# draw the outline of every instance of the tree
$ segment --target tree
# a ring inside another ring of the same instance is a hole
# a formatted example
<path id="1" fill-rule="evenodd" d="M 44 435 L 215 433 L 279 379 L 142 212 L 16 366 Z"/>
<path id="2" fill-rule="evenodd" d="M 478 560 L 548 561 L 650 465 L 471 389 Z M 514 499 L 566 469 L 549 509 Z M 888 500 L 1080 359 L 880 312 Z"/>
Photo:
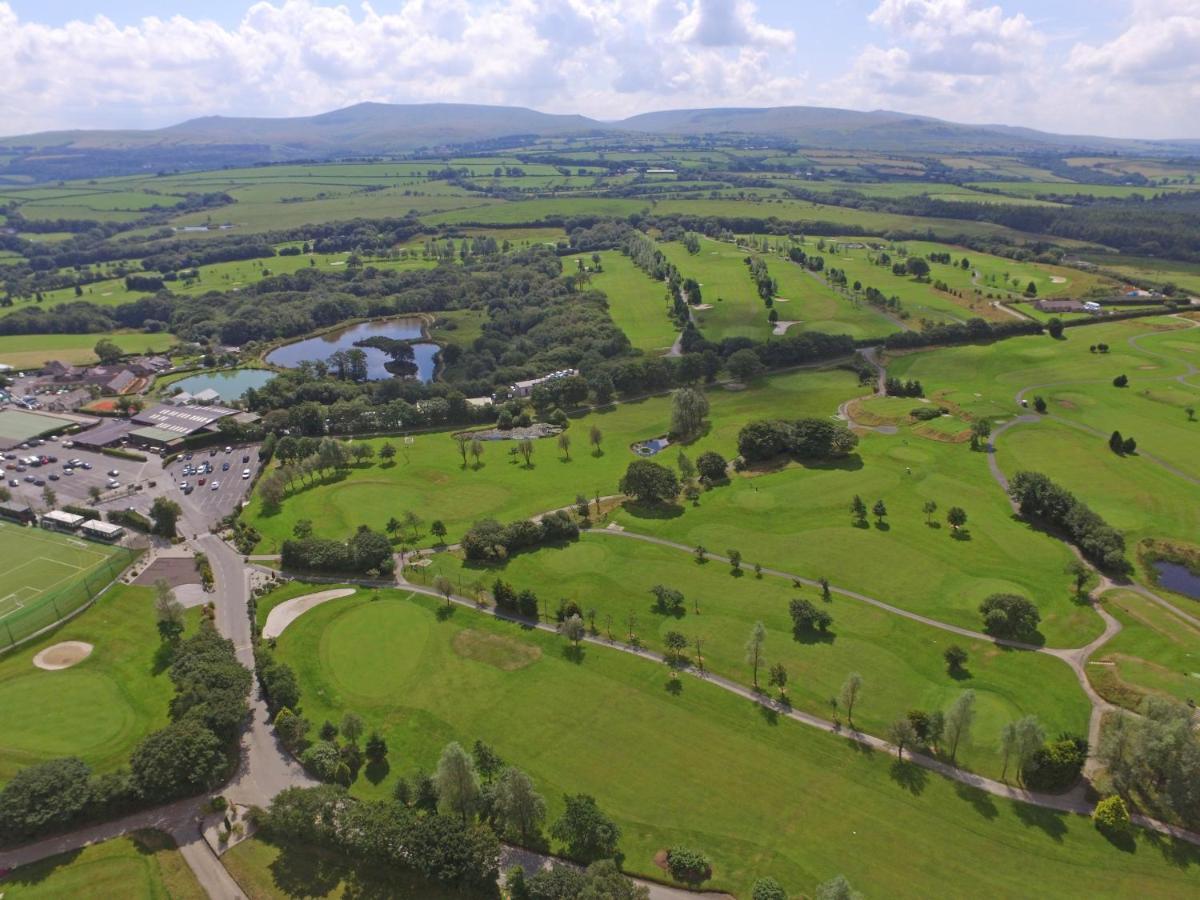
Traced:
<path id="1" fill-rule="evenodd" d="M 48 484 L 43 488 L 42 493 L 43 501 L 47 509 L 53 509 L 57 504 L 57 495 L 53 488 Z"/>
<path id="2" fill-rule="evenodd" d="M 702 852 L 688 847 L 677 846 L 667 849 L 667 869 L 675 880 L 691 884 L 697 884 L 711 877 L 711 860 Z"/>
<path id="3" fill-rule="evenodd" d="M 859 495 L 855 495 L 850 506 L 850 510 L 855 520 L 856 524 L 862 526 L 866 524 L 867 514 L 867 509 L 865 504 Z"/>
<path id="4" fill-rule="evenodd" d="M 706 451 L 699 455 L 696 461 L 696 469 L 701 477 L 710 483 L 722 481 L 726 478 L 726 472 L 728 464 L 725 458 L 720 454 L 714 451 Z"/>
<path id="5" fill-rule="evenodd" d="M 655 596 L 655 607 L 657 611 L 668 614 L 681 614 L 684 609 L 684 596 L 681 591 L 659 584 L 655 584 L 650 591 Z"/>
<path id="6" fill-rule="evenodd" d="M 412 540 L 415 542 L 419 536 L 419 531 L 420 527 L 423 523 L 423 519 L 413 510 L 408 510 L 403 515 L 403 524 L 412 532 Z"/>
<path id="7" fill-rule="evenodd" d="M 739 382 L 750 382 L 757 378 L 765 371 L 765 367 L 758 355 L 753 349 L 743 348 L 730 355 L 726 362 L 726 367 L 730 374 Z"/>
<path id="8" fill-rule="evenodd" d="M 728 549 L 727 552 L 732 572 L 736 574 L 741 572 L 742 556 L 740 550 L 736 549 Z"/>
<path id="9" fill-rule="evenodd" d="M 690 482 L 696 475 L 696 466 L 686 454 L 682 450 L 677 454 L 676 461 L 676 465 L 679 471 L 681 480 L 686 483 Z"/>
<path id="10" fill-rule="evenodd" d="M 531 468 L 531 460 L 534 450 L 534 445 L 531 439 L 523 439 L 518 443 L 517 448 L 524 461 L 525 468 Z"/>
<path id="11" fill-rule="evenodd" d="M 467 460 L 470 438 L 469 434 L 465 432 L 460 432 L 454 435 L 454 439 L 459 450 L 462 461 L 462 467 L 465 469 L 467 465 Z"/>
<path id="12" fill-rule="evenodd" d="M 156 594 L 155 601 L 155 608 L 157 628 L 163 640 L 173 644 L 178 642 L 184 630 L 184 608 L 177 600 L 169 582 L 165 579 L 157 579 L 154 585 Z"/>
<path id="13" fill-rule="evenodd" d="M 981 603 L 979 610 L 984 620 L 984 630 L 990 635 L 1008 638 L 1035 638 L 1040 618 L 1040 614 L 1036 606 L 1029 600 L 1018 595 L 998 593 L 990 596 Z"/>
<path id="14" fill-rule="evenodd" d="M 482 441 L 477 439 L 472 440 L 470 451 L 474 462 L 475 469 L 478 469 L 481 464 L 481 458 L 484 452 L 484 445 Z"/>
<path id="15" fill-rule="evenodd" d="M 1113 379 L 1113 386 L 1119 388 L 1127 387 L 1129 382 L 1127 375 L 1121 374 Z"/>
<path id="16" fill-rule="evenodd" d="M 570 857 L 586 861 L 611 858 L 616 855 L 621 832 L 619 826 L 599 809 L 594 798 L 585 794 L 564 795 L 565 810 L 550 828 L 551 836 L 565 844 Z"/>
<path id="17" fill-rule="evenodd" d="M 493 812 L 500 829 L 516 833 L 524 844 L 539 833 L 546 816 L 546 804 L 544 798 L 535 790 L 532 780 L 522 770 L 509 766 L 501 771 L 493 793 Z"/>
<path id="18" fill-rule="evenodd" d="M 947 511 L 947 521 L 955 532 L 964 527 L 967 521 L 967 513 L 961 507 L 953 506 Z"/>
<path id="19" fill-rule="evenodd" d="M 386 442 L 380 447 L 379 454 L 380 458 L 387 464 L 391 464 L 397 453 L 396 447 L 391 442 Z"/>
<path id="20" fill-rule="evenodd" d="M 1124 800 L 1118 795 L 1111 795 L 1100 800 L 1095 807 L 1092 817 L 1095 827 L 1103 833 L 1114 836 L 1120 836 L 1125 834 L 1129 831 L 1131 824 L 1130 814 Z"/>
<path id="21" fill-rule="evenodd" d="M 766 629 L 762 622 L 758 620 L 753 627 L 745 648 L 747 664 L 751 666 L 752 670 L 753 685 L 756 691 L 758 688 L 758 671 L 761 664 L 766 635 Z"/>
<path id="22" fill-rule="evenodd" d="M 1108 443 L 1111 451 L 1119 455 L 1123 454 L 1124 450 L 1124 439 L 1119 431 L 1114 430 L 1110 436 Z"/>
<path id="23" fill-rule="evenodd" d="M 34 764 L 18 770 L 0 792 L 0 834 L 6 842 L 23 841 L 47 832 L 64 828 L 76 820 L 93 797 L 89 782 L 91 770 L 83 761 L 72 756 Z"/>
<path id="24" fill-rule="evenodd" d="M 388 746 L 385 739 L 377 732 L 373 731 L 368 738 L 365 747 L 365 754 L 367 759 L 372 763 L 377 765 L 381 763 L 386 759 L 388 751 Z"/>
<path id="25" fill-rule="evenodd" d="M 430 527 L 430 531 L 438 540 L 438 544 L 444 544 L 444 540 L 447 534 L 447 529 L 443 521 L 439 519 L 432 522 Z"/>
<path id="26" fill-rule="evenodd" d="M 364 729 L 364 723 L 361 717 L 357 714 L 353 712 L 346 712 L 342 719 L 340 729 L 342 736 L 349 742 L 353 744 L 357 742 Z"/>
<path id="27" fill-rule="evenodd" d="M 709 403 L 702 391 L 689 387 L 684 387 L 675 391 L 672 397 L 672 405 L 670 431 L 671 435 L 685 440 L 699 433 L 709 412 Z"/>
<path id="28" fill-rule="evenodd" d="M 894 720 L 888 728 L 887 736 L 889 741 L 897 747 L 898 758 L 902 760 L 904 748 L 914 743 L 917 739 L 916 731 L 910 719 L 905 716 Z"/>
<path id="29" fill-rule="evenodd" d="M 140 796 L 150 802 L 159 803 L 195 793 L 213 786 L 226 770 L 226 760 L 220 738 L 196 717 L 184 717 L 147 736 L 132 752 L 129 764 L 134 786 Z"/>
<path id="30" fill-rule="evenodd" d="M 481 740 L 476 740 L 472 748 L 471 754 L 476 770 L 486 783 L 490 783 L 496 775 L 502 771 L 505 765 L 498 753 L 488 744 Z"/>
<path id="31" fill-rule="evenodd" d="M 1091 576 L 1091 570 L 1083 561 L 1074 558 L 1066 567 L 1066 573 L 1072 576 L 1074 585 L 1075 592 L 1078 597 L 1083 597 L 1085 592 L 1084 589 Z"/>
<path id="32" fill-rule="evenodd" d="M 93 485 L 88 488 L 88 494 L 89 498 L 92 503 L 98 503 L 103 493 L 101 489 L 95 485 Z"/>
<path id="33" fill-rule="evenodd" d="M 778 688 L 782 699 L 786 694 L 786 688 L 789 676 L 786 667 L 781 663 L 777 663 L 772 665 L 769 671 L 768 680 L 769 685 Z"/>
<path id="34" fill-rule="evenodd" d="M 1045 414 L 1047 410 L 1047 401 L 1040 395 L 1034 397 L 1034 409 L 1040 414 Z"/>
<path id="35" fill-rule="evenodd" d="M 93 349 L 101 364 L 108 365 L 114 363 L 121 358 L 124 352 L 115 342 L 107 338 L 103 338 L 98 341 Z"/>
<path id="36" fill-rule="evenodd" d="M 1036 717 L 1028 715 L 1014 722 L 1014 729 L 1013 752 L 1015 753 L 1018 770 L 1023 780 L 1025 769 L 1035 753 L 1045 743 L 1045 733 Z"/>
<path id="37" fill-rule="evenodd" d="M 832 615 L 827 611 L 816 606 L 809 600 L 802 598 L 794 598 L 789 603 L 789 612 L 793 621 L 794 635 L 799 639 L 805 635 L 815 632 L 826 633 L 832 622 Z"/>
<path id="38" fill-rule="evenodd" d="M 843 874 L 838 876 L 817 886 L 813 896 L 815 900 L 863 900 L 863 894 L 853 889 Z"/>
<path id="39" fill-rule="evenodd" d="M 842 685 L 839 694 L 839 705 L 846 710 L 847 721 L 852 724 L 853 708 L 860 696 L 863 682 L 862 676 L 856 672 L 852 672 L 847 676 Z"/>
<path id="40" fill-rule="evenodd" d="M 437 575 L 433 582 L 433 588 L 439 594 L 443 596 L 448 608 L 451 604 L 454 590 L 453 582 L 445 575 Z"/>
<path id="41" fill-rule="evenodd" d="M 872 513 L 876 517 L 878 526 L 882 526 L 884 523 L 884 519 L 887 514 L 887 509 L 884 501 L 881 499 L 875 502 L 872 509 Z"/>
<path id="42" fill-rule="evenodd" d="M 943 653 L 943 657 L 946 663 L 948 672 L 952 675 L 957 675 L 963 672 L 968 658 L 968 652 L 958 644 L 951 644 Z"/>
<path id="43" fill-rule="evenodd" d="M 975 713 L 975 694 L 973 690 L 967 690 L 960 695 L 951 706 L 945 717 L 945 736 L 949 746 L 951 761 L 955 759 L 957 750 L 961 742 L 969 737 L 970 731 L 974 721 Z"/>
<path id="44" fill-rule="evenodd" d="M 292 529 L 293 536 L 301 540 L 306 539 L 311 537 L 313 533 L 313 525 L 312 520 L 306 518 L 297 520 Z"/>
<path id="45" fill-rule="evenodd" d="M 1017 747 L 1018 739 L 1016 724 L 1013 722 L 1008 722 L 1002 727 L 1000 737 L 1000 747 L 1003 758 L 1003 762 L 1001 780 L 1005 780 L 1007 771 L 1011 756 Z"/>
<path id="46" fill-rule="evenodd" d="M 645 503 L 664 503 L 674 500 L 679 492 L 679 481 L 674 472 L 668 468 L 649 460 L 635 460 L 629 464 L 618 486 L 621 492 Z"/>
<path id="47" fill-rule="evenodd" d="M 975 419 L 971 424 L 971 432 L 970 445 L 972 450 L 977 450 L 986 445 L 986 440 L 991 434 L 991 425 L 990 421 L 984 418 Z"/>
<path id="48" fill-rule="evenodd" d="M 464 825 L 475 808 L 480 796 L 480 788 L 473 761 L 457 742 L 451 742 L 444 748 L 438 763 L 435 777 L 439 798 L 439 809 L 449 814 L 460 815 Z"/>
<path id="49" fill-rule="evenodd" d="M 182 510 L 179 504 L 163 496 L 158 496 L 150 507 L 150 516 L 153 521 L 153 532 L 158 535 L 173 539 L 176 535 L 176 526 L 178 519 L 182 514 Z"/>
<path id="50" fill-rule="evenodd" d="M 569 434 L 565 430 L 558 435 L 557 441 L 557 445 L 560 451 L 563 455 L 564 459 L 570 460 L 570 451 L 571 439 Z"/>
<path id="51" fill-rule="evenodd" d="M 577 650 L 586 633 L 586 626 L 581 616 L 577 614 L 573 614 L 563 622 L 563 630 L 566 637 L 574 644 Z"/>
<path id="52" fill-rule="evenodd" d="M 937 511 L 938 505 L 935 500 L 927 500 L 923 505 L 922 509 L 925 516 L 927 525 L 932 525 L 932 516 Z"/>
<path id="53" fill-rule="evenodd" d="M 677 631 L 672 630 L 665 633 L 664 638 L 664 646 L 666 646 L 668 659 L 678 660 L 687 648 L 689 644 L 688 638 L 683 634 Z"/>
<path id="54" fill-rule="evenodd" d="M 1136 440 L 1132 437 L 1128 437 L 1123 441 L 1122 448 L 1122 453 L 1125 455 L 1130 455 L 1136 452 L 1137 445 Z"/>
<path id="55" fill-rule="evenodd" d="M 1062 338 L 1064 333 L 1064 323 L 1057 317 L 1053 317 L 1047 322 L 1046 327 L 1048 332 L 1053 339 L 1058 340 Z"/>

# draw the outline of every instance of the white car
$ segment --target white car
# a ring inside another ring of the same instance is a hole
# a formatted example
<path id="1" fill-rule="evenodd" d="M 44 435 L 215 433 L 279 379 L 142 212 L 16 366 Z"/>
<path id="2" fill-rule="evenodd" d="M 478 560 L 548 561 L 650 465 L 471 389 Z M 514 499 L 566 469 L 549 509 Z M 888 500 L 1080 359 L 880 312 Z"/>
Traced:
<path id="1" fill-rule="evenodd" d="M 242 479 L 249 479 L 251 476 L 251 472 L 249 468 L 244 468 L 242 474 Z"/>
<path id="2" fill-rule="evenodd" d="M 109 479 L 106 486 L 110 489 L 115 489 L 120 487 L 120 483 L 115 479 Z"/>
<path id="3" fill-rule="evenodd" d="M 212 481 L 211 484 L 211 490 L 215 491 L 219 489 L 220 483 L 219 481 Z"/>

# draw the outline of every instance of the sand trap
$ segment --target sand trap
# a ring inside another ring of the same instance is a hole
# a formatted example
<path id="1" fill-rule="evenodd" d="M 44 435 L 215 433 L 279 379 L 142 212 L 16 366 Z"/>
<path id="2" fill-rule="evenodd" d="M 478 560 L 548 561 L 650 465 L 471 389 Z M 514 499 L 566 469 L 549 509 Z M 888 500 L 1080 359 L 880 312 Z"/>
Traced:
<path id="1" fill-rule="evenodd" d="M 348 588 L 330 590 L 306 595 L 286 601 L 273 608 L 268 615 L 262 634 L 265 639 L 272 639 L 277 637 L 297 618 L 305 612 L 328 601 L 352 595 L 357 590 Z"/>
<path id="2" fill-rule="evenodd" d="M 784 303 L 791 302 L 790 298 L 774 297 L 772 303 L 778 303 L 782 302 Z"/>
<path id="3" fill-rule="evenodd" d="M 1060 276 L 1051 276 L 1050 279 L 1051 283 L 1056 284 L 1062 284 L 1067 283 L 1067 278 Z"/>
<path id="4" fill-rule="evenodd" d="M 773 330 L 773 335 L 784 335 L 790 326 L 801 324 L 801 321 L 795 320 L 780 320 L 775 323 Z"/>
<path id="5" fill-rule="evenodd" d="M 69 668 L 83 661 L 93 652 L 93 645 L 85 642 L 75 641 L 67 641 L 55 644 L 41 651 L 34 657 L 33 662 L 35 666 L 44 670 L 54 671 Z"/>
<path id="6" fill-rule="evenodd" d="M 693 310 L 700 311 L 708 310 L 713 308 L 712 304 L 702 303 L 691 307 Z"/>

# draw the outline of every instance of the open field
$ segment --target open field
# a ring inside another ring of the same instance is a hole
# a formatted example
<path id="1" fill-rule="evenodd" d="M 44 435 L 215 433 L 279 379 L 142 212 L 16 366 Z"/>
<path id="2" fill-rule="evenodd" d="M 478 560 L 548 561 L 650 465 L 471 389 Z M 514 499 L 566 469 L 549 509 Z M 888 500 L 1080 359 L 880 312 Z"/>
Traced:
<path id="1" fill-rule="evenodd" d="M 122 585 L 111 590 L 91 609 L 52 632 L 0 658 L 0 705 L 5 711 L 5 727 L 0 742 L 0 781 L 7 781 L 20 767 L 66 755 L 78 756 L 98 771 L 112 771 L 125 764 L 132 747 L 149 732 L 166 724 L 173 688 L 157 658 L 159 642 L 153 610 L 152 589 Z M 87 642 L 96 648 L 84 661 L 68 669 L 50 672 L 33 666 L 32 657 L 52 644 L 73 640 Z"/>
<path id="2" fill-rule="evenodd" d="M 1184 291 L 1194 295 L 1200 295 L 1200 263 L 1193 263 L 1143 257 L 1116 255 L 1083 254 L 1083 259 L 1092 262 L 1106 270 L 1128 277 L 1149 280 L 1160 284 L 1173 283 Z"/>
<path id="3" fill-rule="evenodd" d="M 0 337 L 0 361 L 17 369 L 34 368 L 39 367 L 49 360 L 59 360 L 74 364 L 90 364 L 98 361 L 93 349 L 101 339 L 112 340 L 127 353 L 160 352 L 167 349 L 178 341 L 175 337 L 166 333 L 120 332 L 88 334 L 6 335 Z"/>
<path id="4" fill-rule="evenodd" d="M 1131 185 L 1103 185 L 1066 182 L 974 182 L 967 184 L 967 188 L 978 188 L 988 191 L 998 191 L 1013 198 L 1034 198 L 1052 196 L 1081 196 L 1103 199 L 1123 199 L 1131 197 L 1151 198 L 1162 194 L 1185 193 L 1200 189 L 1200 185 L 1190 184 L 1178 184 L 1143 186 Z M 1004 198 L 997 198 L 997 202 L 1004 202 Z"/>
<path id="5" fill-rule="evenodd" d="M 1185 896 L 1193 892 L 1199 855 L 1190 847 L 1173 848 L 1139 834 L 1133 853 L 1118 852 L 1084 819 L 993 799 L 840 739 L 771 716 L 718 688 L 685 677 L 677 696 L 665 690 L 668 679 L 660 667 L 597 647 L 587 647 L 578 660 L 560 639 L 458 610 L 440 619 L 435 600 L 382 591 L 378 602 L 363 594 L 318 607 L 298 619 L 280 639 L 277 652 L 300 676 L 304 715 L 317 722 L 354 710 L 382 732 L 390 747 L 391 772 L 377 786 L 361 777 L 352 790 L 367 797 L 387 795 L 396 775 L 432 767 L 445 742 L 484 739 L 506 760 L 527 770 L 547 799 L 551 820 L 562 810 L 562 793 L 589 792 L 622 825 L 626 870 L 662 877 L 651 858 L 661 849 L 683 840 L 713 856 L 715 887 L 746 893 L 755 876 L 771 874 L 796 893 L 841 872 L 869 896 L 925 897 L 951 881 L 991 896 L 1022 894 L 1033 878 L 1048 895 L 1138 892 L 1146 896 Z M 495 647 L 534 647 L 539 655 L 521 668 L 498 666 Z M 869 839 L 871 853 L 847 852 L 848 846 Z"/>
<path id="6" fill-rule="evenodd" d="M 700 284 L 702 302 L 712 308 L 693 311 L 694 318 L 704 337 L 716 343 L 728 337 L 746 337 L 761 341 L 770 335 L 772 328 L 767 318 L 768 310 L 759 296 L 744 260 L 747 252 L 735 245 L 700 237 L 700 253 L 690 255 L 681 243 L 659 243 L 658 248 L 678 269 L 684 278 L 692 277 Z"/>
<path id="7" fill-rule="evenodd" d="M 872 699 L 855 713 L 855 725 L 872 734 L 885 734 L 889 723 L 910 708 L 945 709 L 964 688 L 971 687 L 978 696 L 978 717 L 970 745 L 959 748 L 958 764 L 992 777 L 1000 778 L 999 732 L 1003 724 L 1027 714 L 1037 715 L 1050 733 L 1086 734 L 1089 706 L 1072 672 L 1064 663 L 1045 655 L 1004 650 L 989 642 L 960 638 L 840 595 L 825 603 L 813 587 L 797 591 L 789 581 L 776 577 L 756 578 L 748 568 L 737 578 L 723 562 L 697 563 L 690 553 L 604 533 L 592 533 L 569 545 L 519 554 L 500 567 L 465 563 L 455 555 L 439 553 L 430 572 L 446 573 L 469 596 L 472 581 L 502 578 L 519 589 L 534 588 L 552 616 L 559 597 L 574 601 L 584 610 L 595 609 L 599 632 L 627 639 L 630 614 L 636 618 L 635 632 L 648 648 L 667 654 L 663 639 L 668 630 L 703 640 L 706 668 L 751 687 L 754 676 L 744 660 L 744 647 L 756 620 L 767 625 L 765 660 L 758 677 L 765 687 L 767 666 L 782 662 L 789 671 L 792 706 L 826 718 L 835 714 L 830 703 L 849 671 L 861 672 Z M 794 638 L 787 604 L 793 597 L 804 597 L 834 615 L 830 635 Z M 677 616 L 655 611 L 651 588 L 658 583 L 677 589 L 686 596 L 685 611 Z M 969 678 L 949 676 L 941 653 L 954 642 L 970 653 Z M 1040 685 L 1035 697 L 1023 690 L 1030 681 Z M 694 661 L 694 648 L 683 655 Z"/>
<path id="8" fill-rule="evenodd" d="M 801 322 L 788 329 L 788 333 L 811 331 L 848 335 L 856 339 L 883 337 L 900 329 L 899 325 L 883 312 L 854 297 L 842 295 L 823 281 L 820 276 L 808 272 L 801 266 L 783 258 L 772 257 L 768 261 L 768 269 L 778 286 L 778 298 L 787 299 L 786 303 L 777 302 L 775 306 L 781 320 L 793 320 Z"/>
<path id="9" fill-rule="evenodd" d="M 662 435 L 669 430 L 670 400 L 665 395 L 634 402 L 624 402 L 574 419 L 568 432 L 573 442 L 569 461 L 562 457 L 553 438 L 536 441 L 532 467 L 526 470 L 511 441 L 485 442 L 481 468 L 475 470 L 473 462 L 464 467 L 450 432 L 416 435 L 413 446 L 403 447 L 401 439 L 391 439 L 400 451 L 391 466 L 376 463 L 351 469 L 345 477 L 310 487 L 296 487 L 277 515 L 264 516 L 256 493 L 245 516 L 264 536 L 259 552 L 275 552 L 300 518 L 312 519 L 317 536 L 345 538 L 364 522 L 380 530 L 389 519 L 411 508 L 428 521 L 439 517 L 446 525 L 453 541 L 475 520 L 491 516 L 505 521 L 572 504 L 577 494 L 612 494 L 633 455 L 629 444 Z M 764 379 L 760 387 L 734 393 L 718 387 L 709 392 L 712 430 L 687 448 L 691 457 L 712 447 L 728 455 L 736 444 L 736 432 L 749 420 L 766 417 L 783 406 L 793 415 L 829 415 L 843 401 L 861 392 L 855 377 L 845 370 L 781 374 Z M 603 431 L 602 455 L 594 456 L 587 437 L 593 423 Z M 377 449 L 384 440 L 371 441 Z"/>
<path id="10" fill-rule="evenodd" d="M 601 254 L 603 271 L 592 276 L 588 287 L 602 291 L 609 297 L 609 312 L 614 321 L 629 338 L 634 347 L 653 355 L 659 355 L 673 345 L 676 335 L 676 327 L 668 316 L 669 306 L 665 300 L 667 289 L 664 283 L 654 281 L 631 262 L 629 258 L 618 252 L 610 251 Z M 574 272 L 575 260 L 581 258 L 590 266 L 590 254 L 564 258 L 564 273 Z"/>
<path id="11" fill-rule="evenodd" d="M 1122 623 L 1123 630 L 1106 644 L 1088 666 L 1088 675 L 1095 689 L 1109 701 L 1136 710 L 1144 696 L 1153 695 L 1170 697 L 1193 705 L 1200 695 L 1200 630 L 1142 596 L 1128 590 L 1105 594 L 1104 607 Z"/>
<path id="12" fill-rule="evenodd" d="M 125 900 L 202 900 L 207 896 L 169 836 L 157 831 L 141 831 L 86 847 L 81 850 L 47 858 L 21 867 L 0 881 L 0 891 L 7 900 L 52 900 L 69 897 L 121 897 Z"/>

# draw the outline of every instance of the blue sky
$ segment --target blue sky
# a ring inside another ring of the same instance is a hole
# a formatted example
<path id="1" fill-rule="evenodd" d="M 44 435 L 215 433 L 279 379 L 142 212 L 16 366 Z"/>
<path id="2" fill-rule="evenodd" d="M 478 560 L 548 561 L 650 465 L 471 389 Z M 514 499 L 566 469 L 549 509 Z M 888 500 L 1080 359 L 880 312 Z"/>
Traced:
<path id="1" fill-rule="evenodd" d="M 0 129 L 7 133 L 71 127 L 157 127 L 198 115 L 294 115 L 318 112 L 363 100 L 509 103 L 611 119 L 658 108 L 789 104 L 894 109 L 968 122 L 997 122 L 1065 132 L 1200 139 L 1200 0 L 751 0 L 376 0 L 338 5 L 327 0 L 209 0 L 203 3 L 162 0 L 0 0 Z"/>

